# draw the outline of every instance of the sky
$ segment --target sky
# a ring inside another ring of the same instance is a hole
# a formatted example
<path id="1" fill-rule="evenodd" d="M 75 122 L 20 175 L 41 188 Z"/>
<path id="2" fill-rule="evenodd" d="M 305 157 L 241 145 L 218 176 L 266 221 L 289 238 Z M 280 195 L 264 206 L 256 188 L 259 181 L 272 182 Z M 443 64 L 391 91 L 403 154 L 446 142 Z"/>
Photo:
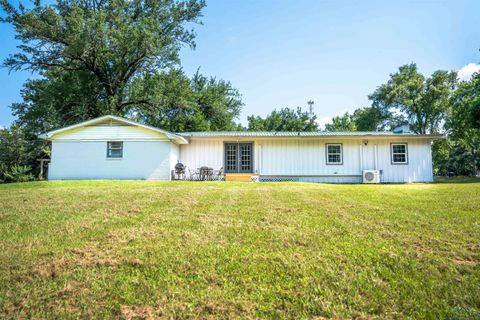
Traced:
<path id="1" fill-rule="evenodd" d="M 251 0 L 207 0 L 207 7 L 203 10 L 202 25 L 194 25 L 197 34 L 195 51 L 185 47 L 181 53 L 181 65 L 190 76 L 199 68 L 202 74 L 230 81 L 241 92 L 244 105 L 239 121 L 244 125 L 248 115 L 265 116 L 277 107 L 301 107 L 307 110 L 307 100 L 314 100 L 314 110 L 321 125 L 329 121 L 332 117 L 370 104 L 367 96 L 388 79 L 401 65 L 416 62 L 420 71 L 427 75 L 439 69 L 459 71 L 459 78 L 466 79 L 480 68 L 480 29 L 478 25 L 479 1 L 315 1 L 299 0 L 295 1 Z M 21 101 L 20 91 L 25 80 L 36 75 L 29 72 L 12 72 L 0 67 L 0 126 L 9 126 L 14 119 L 8 106 L 12 103 Z M 14 38 L 13 27 L 0 23 L 0 61 L 16 51 L 17 42 Z"/>

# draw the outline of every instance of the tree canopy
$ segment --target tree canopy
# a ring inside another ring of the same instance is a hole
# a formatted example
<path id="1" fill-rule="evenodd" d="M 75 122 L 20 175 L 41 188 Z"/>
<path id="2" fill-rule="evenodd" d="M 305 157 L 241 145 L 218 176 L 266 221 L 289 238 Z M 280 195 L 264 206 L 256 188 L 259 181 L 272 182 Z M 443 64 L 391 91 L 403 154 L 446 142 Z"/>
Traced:
<path id="1" fill-rule="evenodd" d="M 264 118 L 252 115 L 247 118 L 248 122 L 248 130 L 251 131 L 317 131 L 319 130 L 318 124 L 316 122 L 316 115 L 312 115 L 308 112 L 302 110 L 301 108 L 293 109 L 287 107 L 279 110 L 274 110 Z"/>
<path id="2" fill-rule="evenodd" d="M 326 132 L 327 131 L 357 131 L 357 129 L 354 121 L 351 116 L 347 113 L 346 113 L 342 116 L 337 116 L 332 118 L 332 122 L 325 125 Z"/>
<path id="3" fill-rule="evenodd" d="M 479 169 L 480 145 L 480 74 L 476 73 L 469 81 L 459 83 L 458 88 L 453 92 L 448 116 L 446 119 L 446 126 L 453 143 L 451 150 L 462 156 L 462 162 L 467 161 L 467 166 L 463 164 L 463 173 L 467 172 L 476 175 Z M 453 164 L 451 163 L 453 159 L 450 153 L 444 159 L 449 170 L 456 171 Z"/>
<path id="4" fill-rule="evenodd" d="M 22 42 L 19 53 L 12 55 L 3 63 L 13 71 L 24 68 L 40 73 L 41 79 L 27 80 L 21 92 L 23 101 L 12 105 L 13 114 L 18 118 L 17 122 L 33 135 L 46 130 L 45 123 L 49 127 L 56 128 L 107 114 L 134 117 L 138 120 L 173 131 L 196 130 L 231 130 L 237 127 L 234 121 L 239 115 L 243 104 L 239 92 L 227 81 L 206 77 L 197 72 L 191 79 L 177 66 L 179 62 L 178 53 L 182 45 L 194 47 L 195 32 L 187 27 L 200 22 L 201 11 L 205 4 L 203 0 L 174 1 L 114 0 L 107 1 L 91 0 L 85 1 L 59 0 L 53 5 L 43 5 L 37 2 L 29 10 L 21 6 L 15 7 L 6 0 L 0 0 L 0 4 L 8 15 L 1 21 L 14 24 L 18 39 Z"/>
<path id="5" fill-rule="evenodd" d="M 102 97 L 110 113 L 121 115 L 127 112 L 130 106 L 151 106 L 155 104 L 149 97 L 130 96 L 128 89 L 134 79 L 146 74 L 155 72 L 179 62 L 178 54 L 182 45 L 195 46 L 195 33 L 187 27 L 192 23 L 198 23 L 201 11 L 205 4 L 203 0 L 192 0 L 182 1 L 168 0 L 162 1 L 128 0 L 103 1 L 99 0 L 59 0 L 53 5 L 43 5 L 36 0 L 32 8 L 27 9 L 21 5 L 16 7 L 6 0 L 0 0 L 0 5 L 7 14 L 1 21 L 14 24 L 16 34 L 16 38 L 21 41 L 20 52 L 12 55 L 3 63 L 12 70 L 26 69 L 42 73 L 46 70 L 58 70 L 83 73 L 85 77 L 90 77 L 102 90 Z"/>
<path id="6" fill-rule="evenodd" d="M 138 120 L 173 132 L 190 131 L 216 131 L 223 130 L 230 131 L 239 128 L 234 120 L 239 117 L 241 109 L 243 105 L 239 91 L 231 86 L 231 82 L 201 75 L 198 70 L 191 79 L 180 69 L 172 69 L 168 71 L 149 75 L 134 85 L 134 90 L 138 90 L 137 95 L 153 96 L 159 106 L 137 114 Z"/>
<path id="7" fill-rule="evenodd" d="M 379 108 L 375 106 L 360 108 L 357 109 L 351 114 L 347 112 L 342 116 L 333 117 L 331 123 L 326 124 L 325 129 L 328 131 L 381 131 L 390 130 L 401 124 L 404 119 L 384 108 Z"/>
<path id="8" fill-rule="evenodd" d="M 412 130 L 417 133 L 422 134 L 438 132 L 449 108 L 450 98 L 456 83 L 456 73 L 441 70 L 434 72 L 428 79 L 418 72 L 416 64 L 412 63 L 407 65 L 401 66 L 397 72 L 390 75 L 389 81 L 376 89 L 369 97 L 374 107 L 393 113 L 397 111 L 404 115 L 410 124 Z"/>

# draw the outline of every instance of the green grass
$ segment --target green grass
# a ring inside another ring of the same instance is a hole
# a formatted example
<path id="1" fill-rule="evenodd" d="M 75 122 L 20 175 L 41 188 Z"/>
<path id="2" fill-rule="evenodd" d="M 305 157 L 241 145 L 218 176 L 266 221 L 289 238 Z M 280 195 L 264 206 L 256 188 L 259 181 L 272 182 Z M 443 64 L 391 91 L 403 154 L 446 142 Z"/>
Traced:
<path id="1" fill-rule="evenodd" d="M 479 177 L 457 176 L 455 177 L 435 177 L 435 182 L 440 183 L 480 183 L 480 177 Z"/>
<path id="2" fill-rule="evenodd" d="M 480 184 L 336 185 L 288 183 L 258 183 L 111 181 L 86 182 L 41 182 L 0 185 L 0 318 L 216 318 L 316 318 L 427 318 L 472 319 L 480 317 Z"/>

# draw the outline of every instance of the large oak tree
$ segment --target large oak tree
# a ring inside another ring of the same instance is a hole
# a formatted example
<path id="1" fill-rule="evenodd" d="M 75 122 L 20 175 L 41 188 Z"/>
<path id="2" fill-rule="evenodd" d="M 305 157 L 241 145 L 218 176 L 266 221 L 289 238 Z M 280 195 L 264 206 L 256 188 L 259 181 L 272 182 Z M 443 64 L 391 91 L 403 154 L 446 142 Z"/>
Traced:
<path id="1" fill-rule="evenodd" d="M 121 114 L 132 105 L 152 108 L 152 101 L 147 97 L 130 97 L 128 89 L 134 79 L 142 75 L 158 71 L 179 61 L 179 51 L 183 45 L 194 47 L 195 32 L 190 29 L 192 23 L 199 23 L 201 11 L 205 4 L 203 0 L 188 0 L 184 1 L 166 0 L 159 1 L 149 0 L 59 0 L 53 5 L 44 5 L 36 0 L 32 8 L 26 8 L 21 5 L 16 7 L 7 0 L 0 0 L 0 6 L 7 14 L 1 21 L 14 24 L 16 34 L 16 38 L 21 41 L 20 51 L 11 56 L 3 63 L 12 70 L 26 69 L 38 72 L 49 70 L 59 70 L 85 73 L 93 77 L 104 92 L 109 113 Z"/>
<path id="2" fill-rule="evenodd" d="M 390 75 L 388 82 L 378 87 L 369 97 L 373 106 L 393 113 L 398 112 L 405 115 L 410 124 L 413 131 L 420 134 L 434 133 L 439 131 L 444 120 L 450 104 L 450 98 L 456 83 L 456 73 L 439 70 L 435 72 L 427 78 L 418 72 L 416 64 L 411 64 L 401 66 L 397 72 Z"/>

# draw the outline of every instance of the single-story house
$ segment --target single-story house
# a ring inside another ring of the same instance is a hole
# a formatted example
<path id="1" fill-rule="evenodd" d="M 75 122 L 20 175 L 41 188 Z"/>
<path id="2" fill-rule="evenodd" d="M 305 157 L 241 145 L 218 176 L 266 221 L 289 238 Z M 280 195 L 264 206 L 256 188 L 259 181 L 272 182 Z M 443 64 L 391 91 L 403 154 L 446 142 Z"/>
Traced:
<path id="1" fill-rule="evenodd" d="M 52 141 L 52 148 L 48 176 L 49 180 L 72 179 L 137 179 L 170 180 L 176 164 L 181 163 L 192 170 L 202 167 L 222 169 L 227 180 L 286 181 L 347 183 L 404 183 L 433 181 L 431 142 L 443 136 L 430 134 L 424 135 L 414 134 L 406 130 L 390 132 L 200 132 L 174 133 L 111 115 L 108 115 L 43 134 L 39 137 Z"/>

